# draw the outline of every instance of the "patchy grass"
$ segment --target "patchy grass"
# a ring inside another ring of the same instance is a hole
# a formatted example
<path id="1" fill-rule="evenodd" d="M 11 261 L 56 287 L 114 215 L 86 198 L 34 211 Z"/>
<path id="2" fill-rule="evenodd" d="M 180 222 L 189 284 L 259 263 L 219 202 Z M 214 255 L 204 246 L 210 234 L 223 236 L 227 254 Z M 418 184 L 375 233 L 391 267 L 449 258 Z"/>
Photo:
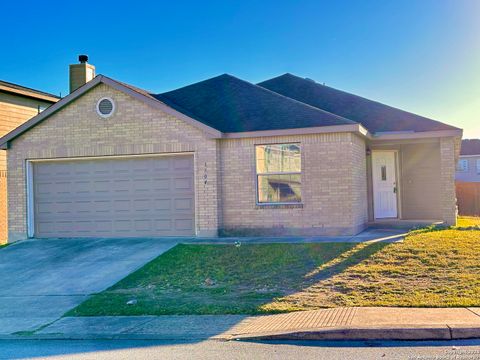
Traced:
<path id="1" fill-rule="evenodd" d="M 68 315 L 117 315 L 212 314 L 259 313 L 264 312 L 262 305 L 271 302 L 274 298 L 299 291 L 309 284 L 306 274 L 329 262 L 337 259 L 354 248 L 356 244 L 340 243 L 325 243 L 323 244 L 265 244 L 236 246 L 232 245 L 179 245 L 154 260 L 107 290 L 94 296 L 69 313 Z M 348 258 L 350 263 L 359 262 L 370 255 L 369 250 Z M 132 299 L 138 300 L 134 306 L 125 304 Z M 341 265 L 336 267 L 340 271 Z"/>
<path id="2" fill-rule="evenodd" d="M 326 279 L 322 279 L 305 289 L 276 300 L 262 307 L 267 311 L 280 311 L 281 309 L 295 307 L 303 309 L 313 309 L 321 307 L 350 306 L 395 306 L 418 307 L 435 307 L 480 306 L 480 231 L 476 230 L 460 231 L 453 228 L 439 231 L 413 233 L 407 237 L 403 243 L 391 244 L 362 262 Z"/>
<path id="3" fill-rule="evenodd" d="M 278 244 L 244 245 L 238 248 L 233 245 L 179 245 L 121 281 L 111 288 L 93 297 L 67 314 L 88 316 L 103 315 L 224 314 L 246 313 L 250 314 L 283 312 L 342 306 L 394 306 L 431 307 L 480 306 L 480 230 L 464 230 L 479 222 L 480 218 L 460 218 L 459 227 L 446 229 L 430 228 L 411 232 L 402 243 L 367 243 L 359 244 L 337 243 L 311 244 Z M 132 299 L 138 300 L 134 306 L 125 304 Z"/>

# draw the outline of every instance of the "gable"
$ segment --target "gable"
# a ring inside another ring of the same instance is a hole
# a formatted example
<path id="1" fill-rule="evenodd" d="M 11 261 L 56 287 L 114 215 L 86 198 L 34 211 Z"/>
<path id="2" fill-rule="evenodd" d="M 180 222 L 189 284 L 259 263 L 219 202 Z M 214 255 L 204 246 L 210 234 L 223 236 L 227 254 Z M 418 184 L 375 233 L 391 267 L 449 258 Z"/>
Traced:
<path id="1" fill-rule="evenodd" d="M 41 113 L 29 120 L 0 139 L 0 149 L 8 149 L 9 143 L 16 138 L 44 121 L 54 114 L 62 110 L 66 107 L 76 103 L 78 98 L 82 97 L 100 84 L 107 86 L 127 95 L 147 105 L 148 107 L 153 108 L 182 120 L 187 123 L 205 132 L 210 137 L 220 137 L 220 132 L 168 106 L 154 98 L 147 93 L 138 89 L 116 81 L 101 75 L 99 75 L 91 81 L 87 83 Z"/>
<path id="2" fill-rule="evenodd" d="M 46 118 L 36 124 L 10 141 L 12 149 L 21 147 L 42 149 L 45 157 L 50 157 L 52 153 L 59 153 L 58 149 L 65 148 L 71 156 L 82 156 L 88 153 L 90 147 L 104 146 L 106 155 L 111 152 L 121 154 L 136 153 L 141 148 L 141 152 L 160 152 L 168 150 L 160 147 L 173 143 L 186 144 L 193 141 L 205 141 L 209 139 L 204 131 L 174 116 L 163 111 L 152 107 L 132 96 L 100 82 L 94 87 Z M 115 111 L 110 117 L 106 118 L 99 116 L 96 110 L 97 101 L 105 97 L 111 98 L 115 104 Z"/>

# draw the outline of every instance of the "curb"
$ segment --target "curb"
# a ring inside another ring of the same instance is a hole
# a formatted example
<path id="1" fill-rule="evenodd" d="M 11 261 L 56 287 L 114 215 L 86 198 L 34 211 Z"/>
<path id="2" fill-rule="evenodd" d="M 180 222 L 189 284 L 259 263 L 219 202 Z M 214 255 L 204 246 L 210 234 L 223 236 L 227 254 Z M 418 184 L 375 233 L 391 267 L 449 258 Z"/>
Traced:
<path id="1" fill-rule="evenodd" d="M 363 341 L 378 340 L 457 340 L 480 338 L 480 327 L 476 326 L 463 325 L 459 326 L 440 325 L 432 326 L 425 326 L 413 325 L 415 326 L 389 327 L 364 327 L 360 328 L 354 327 L 310 329 L 295 331 L 288 331 L 264 333 L 236 334 L 231 336 L 228 340 L 254 341 L 257 340 L 335 340 L 352 341 L 359 340 Z"/>
<path id="2" fill-rule="evenodd" d="M 210 340 L 223 341 L 298 340 L 310 340 L 317 341 L 321 340 L 356 341 L 362 341 L 389 340 L 393 341 L 404 340 L 460 340 L 480 338 L 480 326 L 462 325 L 449 325 L 421 326 L 417 325 L 397 327 L 393 326 L 385 327 L 343 327 L 323 328 L 276 332 L 260 333 L 228 334 L 223 334 L 211 337 L 174 334 L 134 333 L 98 334 L 77 334 L 53 333 L 20 335 L 22 334 L 0 334 L 0 340 L 121 340 L 160 340 L 183 341 L 199 341 Z"/>

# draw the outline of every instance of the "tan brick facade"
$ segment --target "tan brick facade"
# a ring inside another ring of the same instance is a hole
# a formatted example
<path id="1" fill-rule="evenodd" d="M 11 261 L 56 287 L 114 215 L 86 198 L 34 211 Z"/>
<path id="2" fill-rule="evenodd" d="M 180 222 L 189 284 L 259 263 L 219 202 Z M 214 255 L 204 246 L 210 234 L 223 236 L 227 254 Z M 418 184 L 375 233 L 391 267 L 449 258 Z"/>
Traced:
<path id="1" fill-rule="evenodd" d="M 355 234 L 364 229 L 368 221 L 367 171 L 366 144 L 365 139 L 351 132 L 244 138 L 235 139 L 231 138 L 213 139 L 202 130 L 111 87 L 100 84 L 11 142 L 8 152 L 9 232 L 9 241 L 27 238 L 26 159 L 39 159 L 190 152 L 195 153 L 196 203 L 196 232 L 198 236 L 213 236 L 220 232 L 226 234 L 277 234 L 322 235 Z M 299 142 L 301 150 L 302 173 L 301 177 L 302 203 L 295 205 L 256 205 L 256 186 L 255 145 L 262 144 Z M 455 223 L 454 173 L 455 169 L 455 142 L 452 138 L 441 139 L 441 183 L 442 195 L 441 206 L 443 219 L 449 223 Z M 98 100 L 103 97 L 111 97 L 117 106 L 114 115 L 105 119 L 97 115 L 95 107 Z"/>
<path id="2" fill-rule="evenodd" d="M 11 94 L 0 92 L 0 138 L 34 116 L 38 114 L 39 107 L 44 108 L 48 107 L 51 103 L 50 102 L 33 99 L 15 94 Z M 7 209 L 7 172 L 6 157 L 7 155 L 5 150 L 0 150 L 0 244 L 7 242 L 7 226 L 8 222 Z"/>
<path id="3" fill-rule="evenodd" d="M 455 181 L 456 161 L 457 163 L 456 155 L 459 151 L 456 148 L 456 139 L 452 137 L 440 138 L 440 157 L 441 179 L 440 188 L 441 193 L 440 206 L 443 220 L 449 225 L 456 225 L 457 217 L 456 195 L 455 190 Z"/>
<path id="4" fill-rule="evenodd" d="M 25 159 L 39 159 L 73 157 L 191 152 L 195 152 L 196 170 L 196 226 L 198 235 L 215 235 L 218 228 L 217 177 L 217 140 L 208 138 L 202 131 L 172 116 L 152 108 L 128 95 L 101 84 L 13 141 L 8 152 L 8 161 L 9 181 L 8 185 L 9 207 L 9 241 L 27 238 L 25 167 Z M 96 102 L 103 97 L 111 97 L 116 103 L 116 113 L 105 120 L 96 114 Z"/>
<path id="5" fill-rule="evenodd" d="M 364 228 L 367 216 L 366 195 L 365 142 L 352 133 L 332 133 L 307 135 L 221 140 L 222 215 L 224 232 L 228 234 L 251 233 L 324 235 L 357 233 Z M 302 161 L 302 205 L 256 205 L 256 191 L 255 144 L 290 143 L 300 142 Z"/>

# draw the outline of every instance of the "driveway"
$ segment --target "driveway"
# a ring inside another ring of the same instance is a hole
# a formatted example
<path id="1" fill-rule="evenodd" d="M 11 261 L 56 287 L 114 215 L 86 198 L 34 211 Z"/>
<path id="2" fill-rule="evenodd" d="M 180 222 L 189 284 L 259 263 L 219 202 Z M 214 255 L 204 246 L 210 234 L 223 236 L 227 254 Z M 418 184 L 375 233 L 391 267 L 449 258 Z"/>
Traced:
<path id="1" fill-rule="evenodd" d="M 53 239 L 51 240 L 29 240 L 13 244 L 0 250 L 0 334 L 8 334 L 20 331 L 30 331 L 56 320 L 67 311 L 81 303 L 91 294 L 99 292 L 111 286 L 129 274 L 177 244 L 176 239 L 71 239 Z"/>

